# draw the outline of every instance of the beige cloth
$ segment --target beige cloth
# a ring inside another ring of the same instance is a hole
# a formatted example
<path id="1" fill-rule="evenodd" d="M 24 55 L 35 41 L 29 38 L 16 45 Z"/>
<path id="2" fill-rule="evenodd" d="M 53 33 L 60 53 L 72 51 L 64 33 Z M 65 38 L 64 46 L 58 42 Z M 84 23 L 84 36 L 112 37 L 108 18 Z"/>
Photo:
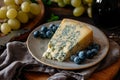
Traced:
<path id="1" fill-rule="evenodd" d="M 17 41 L 12 41 L 14 42 L 10 42 L 7 44 L 7 48 L 3 51 L 5 52 L 0 53 L 0 80 L 22 80 L 24 79 L 22 73 L 26 71 L 35 72 L 42 72 L 47 73 L 51 75 L 52 76 L 47 79 L 50 80 L 84 80 L 88 78 L 89 78 L 90 75 L 95 71 L 97 71 L 105 68 L 109 66 L 115 62 L 120 56 L 119 45 L 113 41 L 110 41 L 110 50 L 108 54 L 105 59 L 98 64 L 90 68 L 82 70 L 72 71 L 62 70 L 54 68 L 44 65 L 39 62 L 38 62 L 30 55 L 28 51 L 25 43 Z"/>

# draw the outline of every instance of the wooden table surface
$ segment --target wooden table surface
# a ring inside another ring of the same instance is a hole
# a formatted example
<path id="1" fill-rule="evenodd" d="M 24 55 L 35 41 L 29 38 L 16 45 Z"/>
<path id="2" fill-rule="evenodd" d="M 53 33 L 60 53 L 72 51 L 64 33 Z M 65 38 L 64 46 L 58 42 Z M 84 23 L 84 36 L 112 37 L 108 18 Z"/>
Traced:
<path id="1" fill-rule="evenodd" d="M 108 68 L 103 70 L 99 72 L 94 73 L 90 78 L 89 80 L 120 80 L 120 78 L 115 78 L 115 77 L 117 74 L 120 68 L 120 58 L 119 60 Z M 43 73 L 26 73 L 28 72 L 24 73 L 25 79 L 28 80 L 47 80 L 48 78 L 49 76 L 50 78 L 50 75 Z M 119 74 L 118 75 L 119 77 Z"/>
<path id="2" fill-rule="evenodd" d="M 70 8 L 60 8 L 53 5 L 54 6 L 45 6 L 45 15 L 43 21 L 44 19 L 43 23 L 45 23 L 50 17 L 50 16 L 52 13 L 59 16 L 60 19 L 66 18 L 70 18 L 78 20 L 94 25 L 94 23 L 91 18 L 88 17 L 87 14 L 85 14 L 80 17 L 74 17 L 72 14 L 72 9 Z M 93 74 L 89 80 L 120 80 L 120 78 L 115 78 L 115 77 L 117 74 L 120 68 L 120 58 L 119 60 L 108 68 L 101 71 Z M 48 77 L 50 77 L 50 75 L 43 73 L 26 73 L 28 72 L 24 73 L 26 79 L 29 80 L 47 80 Z M 111 32 L 108 30 L 104 30 L 106 29 L 102 30 L 105 32 L 107 36 L 109 36 L 113 34 L 115 34 L 112 32 L 117 32 L 115 30 Z M 117 35 L 117 37 L 111 37 L 112 39 L 116 41 L 120 44 L 119 41 L 120 43 L 120 39 L 119 39 L 120 37 Z M 102 27 L 101 29 L 103 29 Z M 118 33 L 115 33 L 116 34 Z"/>

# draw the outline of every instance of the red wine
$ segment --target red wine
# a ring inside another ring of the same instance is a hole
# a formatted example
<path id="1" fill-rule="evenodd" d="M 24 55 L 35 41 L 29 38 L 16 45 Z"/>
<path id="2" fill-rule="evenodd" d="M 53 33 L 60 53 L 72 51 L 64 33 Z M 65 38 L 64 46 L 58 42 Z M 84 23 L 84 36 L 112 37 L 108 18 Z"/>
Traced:
<path id="1" fill-rule="evenodd" d="M 93 20 L 96 25 L 100 27 L 106 28 L 110 28 L 116 26 L 120 26 L 120 0 L 93 0 L 92 11 Z"/>

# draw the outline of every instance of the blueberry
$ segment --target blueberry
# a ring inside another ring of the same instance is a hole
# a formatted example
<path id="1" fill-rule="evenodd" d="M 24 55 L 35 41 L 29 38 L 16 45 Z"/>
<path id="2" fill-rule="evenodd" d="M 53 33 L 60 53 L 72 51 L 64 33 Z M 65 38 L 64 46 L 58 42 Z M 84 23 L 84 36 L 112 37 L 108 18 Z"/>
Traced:
<path id="1" fill-rule="evenodd" d="M 53 29 L 51 28 L 55 26 L 55 24 L 50 24 L 48 28 L 51 29 Z"/>
<path id="2" fill-rule="evenodd" d="M 85 60 L 86 56 L 86 52 L 84 51 L 79 51 L 78 55 L 80 59 Z"/>
<path id="3" fill-rule="evenodd" d="M 52 30 L 54 33 L 57 29 L 57 27 L 55 26 L 54 27 L 53 25 Z"/>
<path id="4" fill-rule="evenodd" d="M 91 49 L 92 54 L 95 55 L 98 53 L 98 49 L 94 48 L 96 49 Z"/>
<path id="5" fill-rule="evenodd" d="M 59 24 L 54 25 L 58 28 L 59 26 Z"/>
<path id="6" fill-rule="evenodd" d="M 33 36 L 34 34 L 35 39 L 36 38 L 40 36 L 40 32 L 38 31 L 34 31 Z"/>
<path id="7" fill-rule="evenodd" d="M 53 35 L 54 34 L 53 31 L 49 30 L 46 32 L 46 37 L 49 38 L 51 38 Z"/>
<path id="8" fill-rule="evenodd" d="M 90 45 L 87 47 L 87 50 L 91 50 L 93 47 L 94 46 Z"/>
<path id="9" fill-rule="evenodd" d="M 48 29 L 53 31 L 54 33 L 57 29 L 57 28 L 55 24 L 50 24 L 48 28 Z"/>
<path id="10" fill-rule="evenodd" d="M 71 61 L 74 61 L 74 59 L 76 56 L 77 55 L 72 55 L 70 58 Z"/>
<path id="11" fill-rule="evenodd" d="M 49 29 L 45 26 L 42 26 L 40 30 L 40 31 L 45 32 Z"/>
<path id="12" fill-rule="evenodd" d="M 42 31 L 40 31 L 40 37 L 42 38 L 46 38 L 46 33 Z"/>
<path id="13" fill-rule="evenodd" d="M 86 53 L 86 57 L 90 59 L 94 57 L 94 55 L 91 50 L 88 50 Z"/>
<path id="14" fill-rule="evenodd" d="M 94 44 L 94 48 L 98 50 L 100 50 L 100 45 L 98 44 Z"/>
<path id="15" fill-rule="evenodd" d="M 77 64 L 79 64 L 84 60 L 81 60 L 78 56 L 74 58 L 74 62 Z"/>

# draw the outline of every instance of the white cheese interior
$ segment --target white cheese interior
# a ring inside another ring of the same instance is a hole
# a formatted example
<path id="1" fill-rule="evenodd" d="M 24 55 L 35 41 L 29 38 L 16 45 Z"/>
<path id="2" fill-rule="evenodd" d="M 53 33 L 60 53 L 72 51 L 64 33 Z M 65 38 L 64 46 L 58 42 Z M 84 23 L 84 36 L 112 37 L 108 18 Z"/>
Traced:
<path id="1" fill-rule="evenodd" d="M 50 59 L 51 59 L 59 61 L 63 61 L 67 59 L 69 57 L 70 57 L 71 54 L 74 54 L 79 50 L 86 48 L 93 40 L 93 33 L 92 29 L 87 26 L 84 24 L 78 21 L 77 21 L 70 19 L 63 19 L 63 20 L 60 25 L 60 26 L 57 30 L 52 38 L 49 42 L 48 44 L 48 48 L 43 55 L 43 57 Z"/>

